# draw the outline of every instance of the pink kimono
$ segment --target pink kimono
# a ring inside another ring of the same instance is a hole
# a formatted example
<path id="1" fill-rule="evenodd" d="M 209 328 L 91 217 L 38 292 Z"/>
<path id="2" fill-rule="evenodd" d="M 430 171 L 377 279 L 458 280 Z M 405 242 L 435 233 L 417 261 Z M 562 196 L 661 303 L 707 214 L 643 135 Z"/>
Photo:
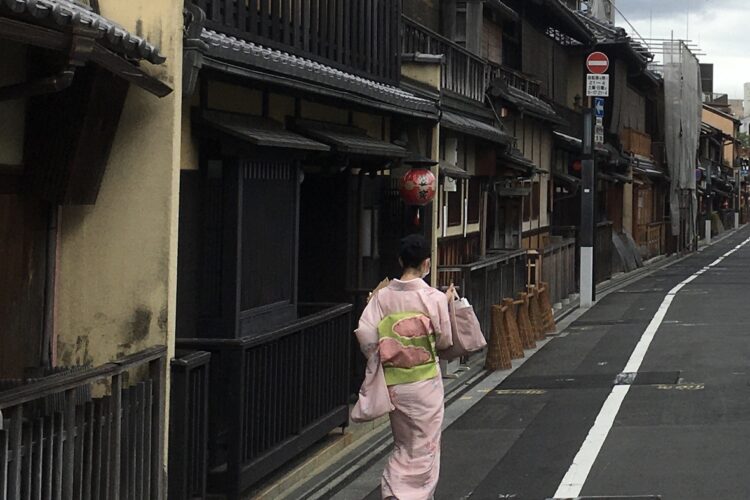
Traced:
<path id="1" fill-rule="evenodd" d="M 382 497 L 386 499 L 409 500 L 428 500 L 433 498 L 439 477 L 441 428 L 444 414 L 444 394 L 437 357 L 437 350 L 451 345 L 451 329 L 446 295 L 430 287 L 421 279 L 407 281 L 393 280 L 388 286 L 378 291 L 369 303 L 361 317 L 357 334 L 363 351 L 367 355 L 379 347 L 392 404 L 396 409 L 389 414 L 394 438 L 394 449 L 385 468 L 381 482 Z"/>

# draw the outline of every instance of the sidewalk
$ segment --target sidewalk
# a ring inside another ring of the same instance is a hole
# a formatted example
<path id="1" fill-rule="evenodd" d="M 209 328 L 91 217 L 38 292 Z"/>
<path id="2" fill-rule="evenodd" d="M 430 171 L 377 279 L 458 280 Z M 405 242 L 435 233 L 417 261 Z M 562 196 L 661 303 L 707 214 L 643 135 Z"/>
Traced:
<path id="1" fill-rule="evenodd" d="M 248 498 L 308 499 L 331 498 L 350 500 L 367 497 L 378 477 L 368 477 L 368 471 L 377 473 L 392 444 L 387 416 L 377 421 L 365 424 L 353 424 L 343 433 L 333 433 L 301 458 L 267 481 Z M 446 392 L 446 428 L 467 412 L 482 399 L 479 395 L 488 394 L 527 362 L 555 337 L 551 337 L 538 344 L 537 350 L 527 351 L 524 359 L 513 362 L 513 369 L 491 373 L 483 371 L 484 354 L 474 356 L 468 366 L 463 367 L 456 377 L 444 380 Z M 600 302 L 606 296 L 682 261 L 694 253 L 682 256 L 659 257 L 645 263 L 644 267 L 627 274 L 621 274 L 597 286 L 597 298 Z M 561 337 L 567 336 L 567 327 L 588 311 L 579 308 L 577 297 L 562 310 L 556 312 L 556 319 Z M 737 230 L 730 230 L 712 241 L 713 245 L 734 234 Z M 346 494 L 335 496 L 342 488 L 346 488 Z"/>

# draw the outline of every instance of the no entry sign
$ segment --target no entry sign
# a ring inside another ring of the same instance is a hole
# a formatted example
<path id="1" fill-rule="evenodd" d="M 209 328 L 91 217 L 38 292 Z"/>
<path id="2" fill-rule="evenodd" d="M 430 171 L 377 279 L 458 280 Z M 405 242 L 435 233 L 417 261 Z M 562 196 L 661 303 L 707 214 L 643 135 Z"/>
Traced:
<path id="1" fill-rule="evenodd" d="M 587 69 L 589 73 L 598 74 L 602 74 L 606 73 L 609 67 L 609 59 L 607 55 L 601 52 L 594 52 L 587 57 L 586 63 Z"/>

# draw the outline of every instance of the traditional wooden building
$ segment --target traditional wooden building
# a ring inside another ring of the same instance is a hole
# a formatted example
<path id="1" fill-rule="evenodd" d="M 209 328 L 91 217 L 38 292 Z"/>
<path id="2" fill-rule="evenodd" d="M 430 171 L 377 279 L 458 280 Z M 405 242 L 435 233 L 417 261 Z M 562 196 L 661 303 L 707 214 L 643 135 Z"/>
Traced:
<path id="1" fill-rule="evenodd" d="M 165 498 L 166 388 L 168 347 L 174 333 L 173 264 L 176 259 L 176 212 L 173 207 L 177 194 L 179 92 L 170 87 L 179 77 L 174 56 L 180 54 L 179 2 L 74 2 L 51 0 L 0 2 L 0 273 L 3 283 L 0 293 L 0 498 Z"/>
<path id="2" fill-rule="evenodd" d="M 735 213 L 739 214 L 739 208 L 741 203 L 740 164 L 734 156 L 738 151 L 734 131 L 739 122 L 730 115 L 710 106 L 704 106 L 698 156 L 699 166 L 696 172 L 698 186 L 699 202 L 698 226 L 703 238 L 715 236 L 735 226 Z"/>
<path id="3" fill-rule="evenodd" d="M 430 209 L 418 214 L 404 205 L 399 196 L 398 179 L 414 162 L 431 164 L 437 141 L 438 106 L 430 90 L 421 89 L 421 96 L 401 87 L 400 2 L 330 1 L 320 8 L 295 4 L 282 10 L 280 2 L 243 5 L 201 1 L 188 5 L 185 46 L 184 153 L 181 187 L 177 314 L 177 347 L 185 350 L 211 352 L 208 452 L 208 491 L 236 498 L 262 478 L 337 427 L 347 426 L 350 394 L 355 393 L 362 373 L 351 369 L 362 360 L 351 333 L 368 292 L 385 276 L 398 276 L 398 239 L 413 231 L 428 234 L 433 222 Z M 414 80 L 419 81 L 420 68 L 413 66 Z"/>

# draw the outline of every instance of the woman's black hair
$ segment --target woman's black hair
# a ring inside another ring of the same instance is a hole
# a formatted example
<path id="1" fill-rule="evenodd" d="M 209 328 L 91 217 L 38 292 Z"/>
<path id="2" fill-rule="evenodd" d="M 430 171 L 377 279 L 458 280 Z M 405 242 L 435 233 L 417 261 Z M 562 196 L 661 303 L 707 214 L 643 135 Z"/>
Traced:
<path id="1" fill-rule="evenodd" d="M 431 256 L 431 246 L 424 236 L 417 234 L 412 234 L 402 239 L 399 254 L 402 264 L 404 268 L 411 268 L 418 269 L 425 260 Z"/>

